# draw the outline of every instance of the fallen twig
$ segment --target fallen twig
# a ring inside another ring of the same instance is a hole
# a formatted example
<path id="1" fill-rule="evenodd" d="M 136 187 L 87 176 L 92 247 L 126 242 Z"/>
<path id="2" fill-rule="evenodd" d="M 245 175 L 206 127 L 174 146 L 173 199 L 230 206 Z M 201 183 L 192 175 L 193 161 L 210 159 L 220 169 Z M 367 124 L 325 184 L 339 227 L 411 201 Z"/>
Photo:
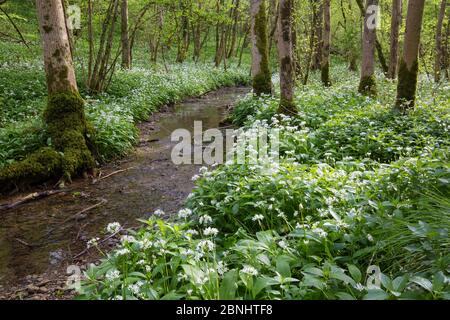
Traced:
<path id="1" fill-rule="evenodd" d="M 15 238 L 15 240 L 24 245 L 30 248 L 34 247 L 35 246 L 31 245 L 25 241 L 18 238 Z"/>
<path id="2" fill-rule="evenodd" d="M 115 171 L 103 177 L 97 178 L 99 179 L 94 179 L 92 182 L 92 184 L 94 184 L 100 181 L 117 174 L 120 173 L 133 169 L 135 167 L 131 167 L 129 168 L 123 169 Z"/>
<path id="3" fill-rule="evenodd" d="M 36 200 L 53 195 L 67 192 L 64 190 L 50 190 L 48 191 L 38 192 L 32 193 L 17 201 L 12 203 L 0 205 L 0 211 L 12 209 L 23 204 Z"/>
<path id="4" fill-rule="evenodd" d="M 108 202 L 106 199 L 102 199 L 101 201 L 91 206 L 80 211 L 76 213 L 70 217 L 64 220 L 62 223 L 65 223 L 73 219 L 78 219 L 76 218 L 83 214 L 96 208 Z"/>

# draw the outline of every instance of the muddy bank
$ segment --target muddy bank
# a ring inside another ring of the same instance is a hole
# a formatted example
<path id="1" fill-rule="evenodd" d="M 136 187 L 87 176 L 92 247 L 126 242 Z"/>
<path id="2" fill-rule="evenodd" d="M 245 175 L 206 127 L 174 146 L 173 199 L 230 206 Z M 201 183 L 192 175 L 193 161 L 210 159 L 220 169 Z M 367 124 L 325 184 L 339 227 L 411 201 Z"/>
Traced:
<path id="1" fill-rule="evenodd" d="M 248 92 L 248 88 L 223 88 L 199 98 L 190 99 L 153 115 L 149 121 L 139 125 L 141 133 L 140 142 L 133 154 L 125 159 L 110 164 L 100 169 L 100 175 L 94 184 L 92 179 L 79 179 L 69 186 L 67 192 L 55 195 L 23 205 L 15 209 L 0 213 L 0 299 L 15 298 L 70 298 L 73 293 L 65 289 L 66 267 L 73 264 L 82 265 L 94 261 L 99 257 L 93 250 L 73 259 L 86 248 L 86 242 L 93 237 L 101 237 L 105 226 L 111 222 L 117 221 L 127 228 L 139 226 L 137 219 L 148 216 L 157 208 L 171 213 L 179 210 L 193 186 L 191 177 L 197 173 L 199 165 L 174 165 L 170 157 L 172 148 L 177 142 L 170 142 L 170 135 L 176 129 L 183 128 L 193 132 L 194 121 L 203 121 L 203 130 L 210 128 L 218 128 L 226 116 L 229 108 Z M 21 194 L 14 197 L 1 199 L 0 203 L 10 203 L 26 194 Z M 116 239 L 110 239 L 104 243 L 106 250 L 115 244 Z"/>

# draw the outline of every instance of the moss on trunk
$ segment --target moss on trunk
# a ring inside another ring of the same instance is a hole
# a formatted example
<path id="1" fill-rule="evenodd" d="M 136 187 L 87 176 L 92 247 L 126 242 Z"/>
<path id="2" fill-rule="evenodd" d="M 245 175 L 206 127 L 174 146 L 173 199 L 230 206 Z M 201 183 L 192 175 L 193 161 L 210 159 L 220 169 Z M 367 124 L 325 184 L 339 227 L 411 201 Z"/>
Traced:
<path id="1" fill-rule="evenodd" d="M 361 94 L 365 95 L 374 96 L 377 94 L 375 77 L 373 74 L 372 76 L 368 76 L 362 77 L 360 81 L 358 90 Z"/>
<path id="2" fill-rule="evenodd" d="M 54 94 L 49 96 L 47 108 L 44 113 L 44 118 L 47 125 L 48 134 L 51 139 L 53 148 L 45 147 L 30 155 L 22 161 L 14 163 L 0 170 L 0 184 L 3 190 L 9 189 L 15 185 L 19 187 L 42 182 L 55 178 L 63 177 L 66 181 L 70 181 L 72 176 L 93 168 L 95 164 L 92 154 L 88 146 L 88 138 L 92 130 L 85 119 L 84 110 L 84 102 L 78 93 L 70 92 Z"/>
<path id="3" fill-rule="evenodd" d="M 321 68 L 321 78 L 323 85 L 327 87 L 331 86 L 331 82 L 329 72 L 329 64 L 327 61 Z"/>
<path id="4" fill-rule="evenodd" d="M 298 111 L 296 106 L 293 102 L 292 100 L 284 99 L 282 96 L 280 99 L 280 103 L 278 109 L 278 113 L 283 114 L 290 116 L 298 114 Z"/>
<path id="5" fill-rule="evenodd" d="M 403 110 L 414 107 L 415 103 L 415 98 L 417 85 L 418 67 L 418 62 L 416 59 L 409 70 L 403 58 L 400 58 L 398 78 L 397 91 L 396 108 Z"/>
<path id="6" fill-rule="evenodd" d="M 267 94 L 272 94 L 272 90 L 271 75 L 269 64 L 268 39 L 267 32 L 267 25 L 266 10 L 265 1 L 262 1 L 258 13 L 256 14 L 254 24 L 255 24 L 256 46 L 261 56 L 260 67 L 260 73 L 253 75 L 253 90 L 256 95 Z"/>

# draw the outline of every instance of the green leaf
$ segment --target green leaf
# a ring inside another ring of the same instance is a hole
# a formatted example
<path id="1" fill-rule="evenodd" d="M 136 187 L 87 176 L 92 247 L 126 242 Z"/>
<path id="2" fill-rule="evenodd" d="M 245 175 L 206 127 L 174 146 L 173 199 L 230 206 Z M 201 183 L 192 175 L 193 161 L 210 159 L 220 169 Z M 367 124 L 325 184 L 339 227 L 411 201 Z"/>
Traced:
<path id="1" fill-rule="evenodd" d="M 179 300 L 184 297 L 184 295 L 176 293 L 177 292 L 172 291 L 161 297 L 161 300 Z"/>
<path id="2" fill-rule="evenodd" d="M 289 263 L 288 263 L 284 257 L 278 257 L 276 263 L 276 269 L 281 276 L 285 278 L 290 277 L 291 277 L 291 272 Z"/>
<path id="3" fill-rule="evenodd" d="M 393 291 L 394 289 L 392 284 L 392 280 L 386 275 L 382 273 L 380 275 L 380 279 L 381 283 L 384 287 L 390 291 Z"/>
<path id="4" fill-rule="evenodd" d="M 232 270 L 225 273 L 225 274 L 221 283 L 220 290 L 219 288 L 219 293 L 220 299 L 227 300 L 233 300 L 235 297 L 237 278 L 237 272 L 236 270 Z"/>
<path id="5" fill-rule="evenodd" d="M 401 276 L 397 277 L 392 281 L 393 289 L 398 292 L 402 292 L 406 287 L 408 283 L 408 277 L 406 276 Z"/>
<path id="6" fill-rule="evenodd" d="M 323 277 L 323 271 L 321 269 L 314 267 L 310 267 L 303 270 L 303 271 L 310 274 L 315 275 L 322 277 Z"/>
<path id="7" fill-rule="evenodd" d="M 348 268 L 349 272 L 353 279 L 357 282 L 361 282 L 362 276 L 362 275 L 360 271 L 355 265 L 349 264 L 348 263 Z"/>
<path id="8" fill-rule="evenodd" d="M 239 202 L 235 203 L 232 207 L 232 212 L 233 214 L 237 214 L 239 211 Z"/>
<path id="9" fill-rule="evenodd" d="M 365 295 L 363 299 L 366 300 L 386 300 L 389 296 L 386 292 L 381 289 L 369 289 L 367 294 Z"/>
<path id="10" fill-rule="evenodd" d="M 420 286 L 426 290 L 431 292 L 432 290 L 433 285 L 432 285 L 431 281 L 425 278 L 419 276 L 415 276 L 411 278 L 411 282 L 413 282 Z"/>
<path id="11" fill-rule="evenodd" d="M 443 289 L 445 281 L 446 281 L 446 277 L 441 270 L 433 275 L 433 279 L 432 288 L 434 291 L 440 291 Z"/>
<path id="12" fill-rule="evenodd" d="M 305 286 L 310 287 L 314 287 L 320 290 L 324 289 L 325 285 L 323 281 L 320 279 L 308 274 L 305 274 L 302 284 Z"/>
<path id="13" fill-rule="evenodd" d="M 336 296 L 341 300 L 355 300 L 355 298 L 351 295 L 345 292 L 340 292 L 336 293 Z"/>
<path id="14" fill-rule="evenodd" d="M 262 290 L 270 285 L 268 279 L 264 277 L 258 277 L 253 287 L 252 294 L 253 294 L 253 298 L 256 299 L 257 296 L 261 291 Z"/>
<path id="15" fill-rule="evenodd" d="M 264 254 L 259 254 L 257 257 L 258 261 L 259 261 L 264 264 L 268 266 L 272 265 L 271 264 L 270 260 L 268 256 Z"/>

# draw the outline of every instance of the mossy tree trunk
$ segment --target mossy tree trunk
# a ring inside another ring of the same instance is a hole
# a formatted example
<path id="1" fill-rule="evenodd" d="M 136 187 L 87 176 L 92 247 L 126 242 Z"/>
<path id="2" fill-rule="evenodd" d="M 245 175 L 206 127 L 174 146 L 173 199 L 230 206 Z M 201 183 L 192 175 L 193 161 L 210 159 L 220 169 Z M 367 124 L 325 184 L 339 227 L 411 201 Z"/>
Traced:
<path id="1" fill-rule="evenodd" d="M 190 39 L 189 28 L 189 21 L 187 9 L 186 5 L 185 0 L 179 0 L 179 8 L 181 12 L 181 20 L 180 22 L 181 26 L 181 30 L 178 31 L 181 32 L 181 37 L 178 42 L 178 47 L 176 61 L 178 63 L 182 63 L 186 60 L 187 52 L 189 48 Z"/>
<path id="2" fill-rule="evenodd" d="M 128 20 L 129 22 L 128 15 L 129 17 L 128 10 L 128 0 L 122 0 L 121 7 L 121 34 L 122 56 L 122 68 L 127 69 L 131 69 L 131 51 L 129 37 L 129 31 Z"/>
<path id="3" fill-rule="evenodd" d="M 271 94 L 272 92 L 271 74 L 269 66 L 269 55 L 267 27 L 266 7 L 265 0 L 251 0 L 250 12 L 251 14 L 251 31 L 252 53 L 252 66 L 253 90 L 256 95 L 267 94 Z"/>
<path id="4" fill-rule="evenodd" d="M 278 22 L 278 39 L 277 43 L 280 68 L 280 98 L 279 113 L 290 114 L 295 113 L 294 98 L 294 82 L 293 59 L 292 27 L 292 22 L 293 0 L 280 0 L 279 6 L 280 6 Z"/>
<path id="5" fill-rule="evenodd" d="M 374 11 L 378 4 L 378 0 L 367 0 L 366 3 L 364 19 L 364 27 L 362 47 L 362 55 L 361 76 L 358 90 L 361 94 L 368 95 L 376 95 L 376 84 L 374 72 L 375 70 L 375 64 L 374 60 L 375 54 L 376 25 L 376 18 L 377 11 Z"/>
<path id="6" fill-rule="evenodd" d="M 434 76 L 435 82 L 439 82 L 441 79 L 441 72 L 444 68 L 445 64 L 444 59 L 445 54 L 444 52 L 445 50 L 442 41 L 442 30 L 445 13 L 447 4 L 447 0 L 442 0 L 441 3 L 436 30 L 436 39 L 435 37 L 436 47 L 435 63 L 434 70 Z"/>
<path id="7" fill-rule="evenodd" d="M 38 183 L 53 178 L 63 176 L 67 181 L 75 174 L 93 168 L 94 161 L 87 143 L 88 127 L 84 112 L 84 103 L 78 92 L 74 69 L 71 56 L 69 40 L 65 22 L 63 7 L 61 0 L 37 0 L 37 10 L 40 30 L 43 46 L 45 68 L 48 91 L 48 104 L 44 113 L 44 117 L 52 147 L 45 147 L 28 156 L 25 160 L 11 164 L 0 171 L 0 184 L 4 190 L 16 185 Z"/>
<path id="8" fill-rule="evenodd" d="M 400 59 L 398 77 L 396 107 L 403 111 L 409 108 L 413 108 L 415 104 L 415 99 L 417 84 L 418 66 L 418 57 L 421 31 L 425 0 L 416 0 L 414 1 L 409 1 L 408 4 L 403 52 Z"/>
<path id="9" fill-rule="evenodd" d="M 327 86 L 331 86 L 331 82 L 329 73 L 330 63 L 330 56 L 331 34 L 331 5 L 330 0 L 324 0 L 323 7 L 323 20 L 324 24 L 323 29 L 323 44 L 322 49 L 321 72 L 321 77 L 323 85 Z"/>
<path id="10" fill-rule="evenodd" d="M 313 18 L 314 24 L 313 28 L 315 29 L 314 34 L 315 32 L 315 44 L 313 61 L 311 69 L 314 70 L 319 70 L 321 65 L 322 56 L 323 36 L 323 4 L 322 0 L 313 0 Z"/>
<path id="11" fill-rule="evenodd" d="M 399 34 L 399 30 L 401 25 L 402 19 L 402 0 L 393 0 L 392 3 L 391 29 L 390 38 L 390 56 L 389 67 L 387 77 L 390 79 L 395 79 L 397 72 L 398 52 Z"/>

